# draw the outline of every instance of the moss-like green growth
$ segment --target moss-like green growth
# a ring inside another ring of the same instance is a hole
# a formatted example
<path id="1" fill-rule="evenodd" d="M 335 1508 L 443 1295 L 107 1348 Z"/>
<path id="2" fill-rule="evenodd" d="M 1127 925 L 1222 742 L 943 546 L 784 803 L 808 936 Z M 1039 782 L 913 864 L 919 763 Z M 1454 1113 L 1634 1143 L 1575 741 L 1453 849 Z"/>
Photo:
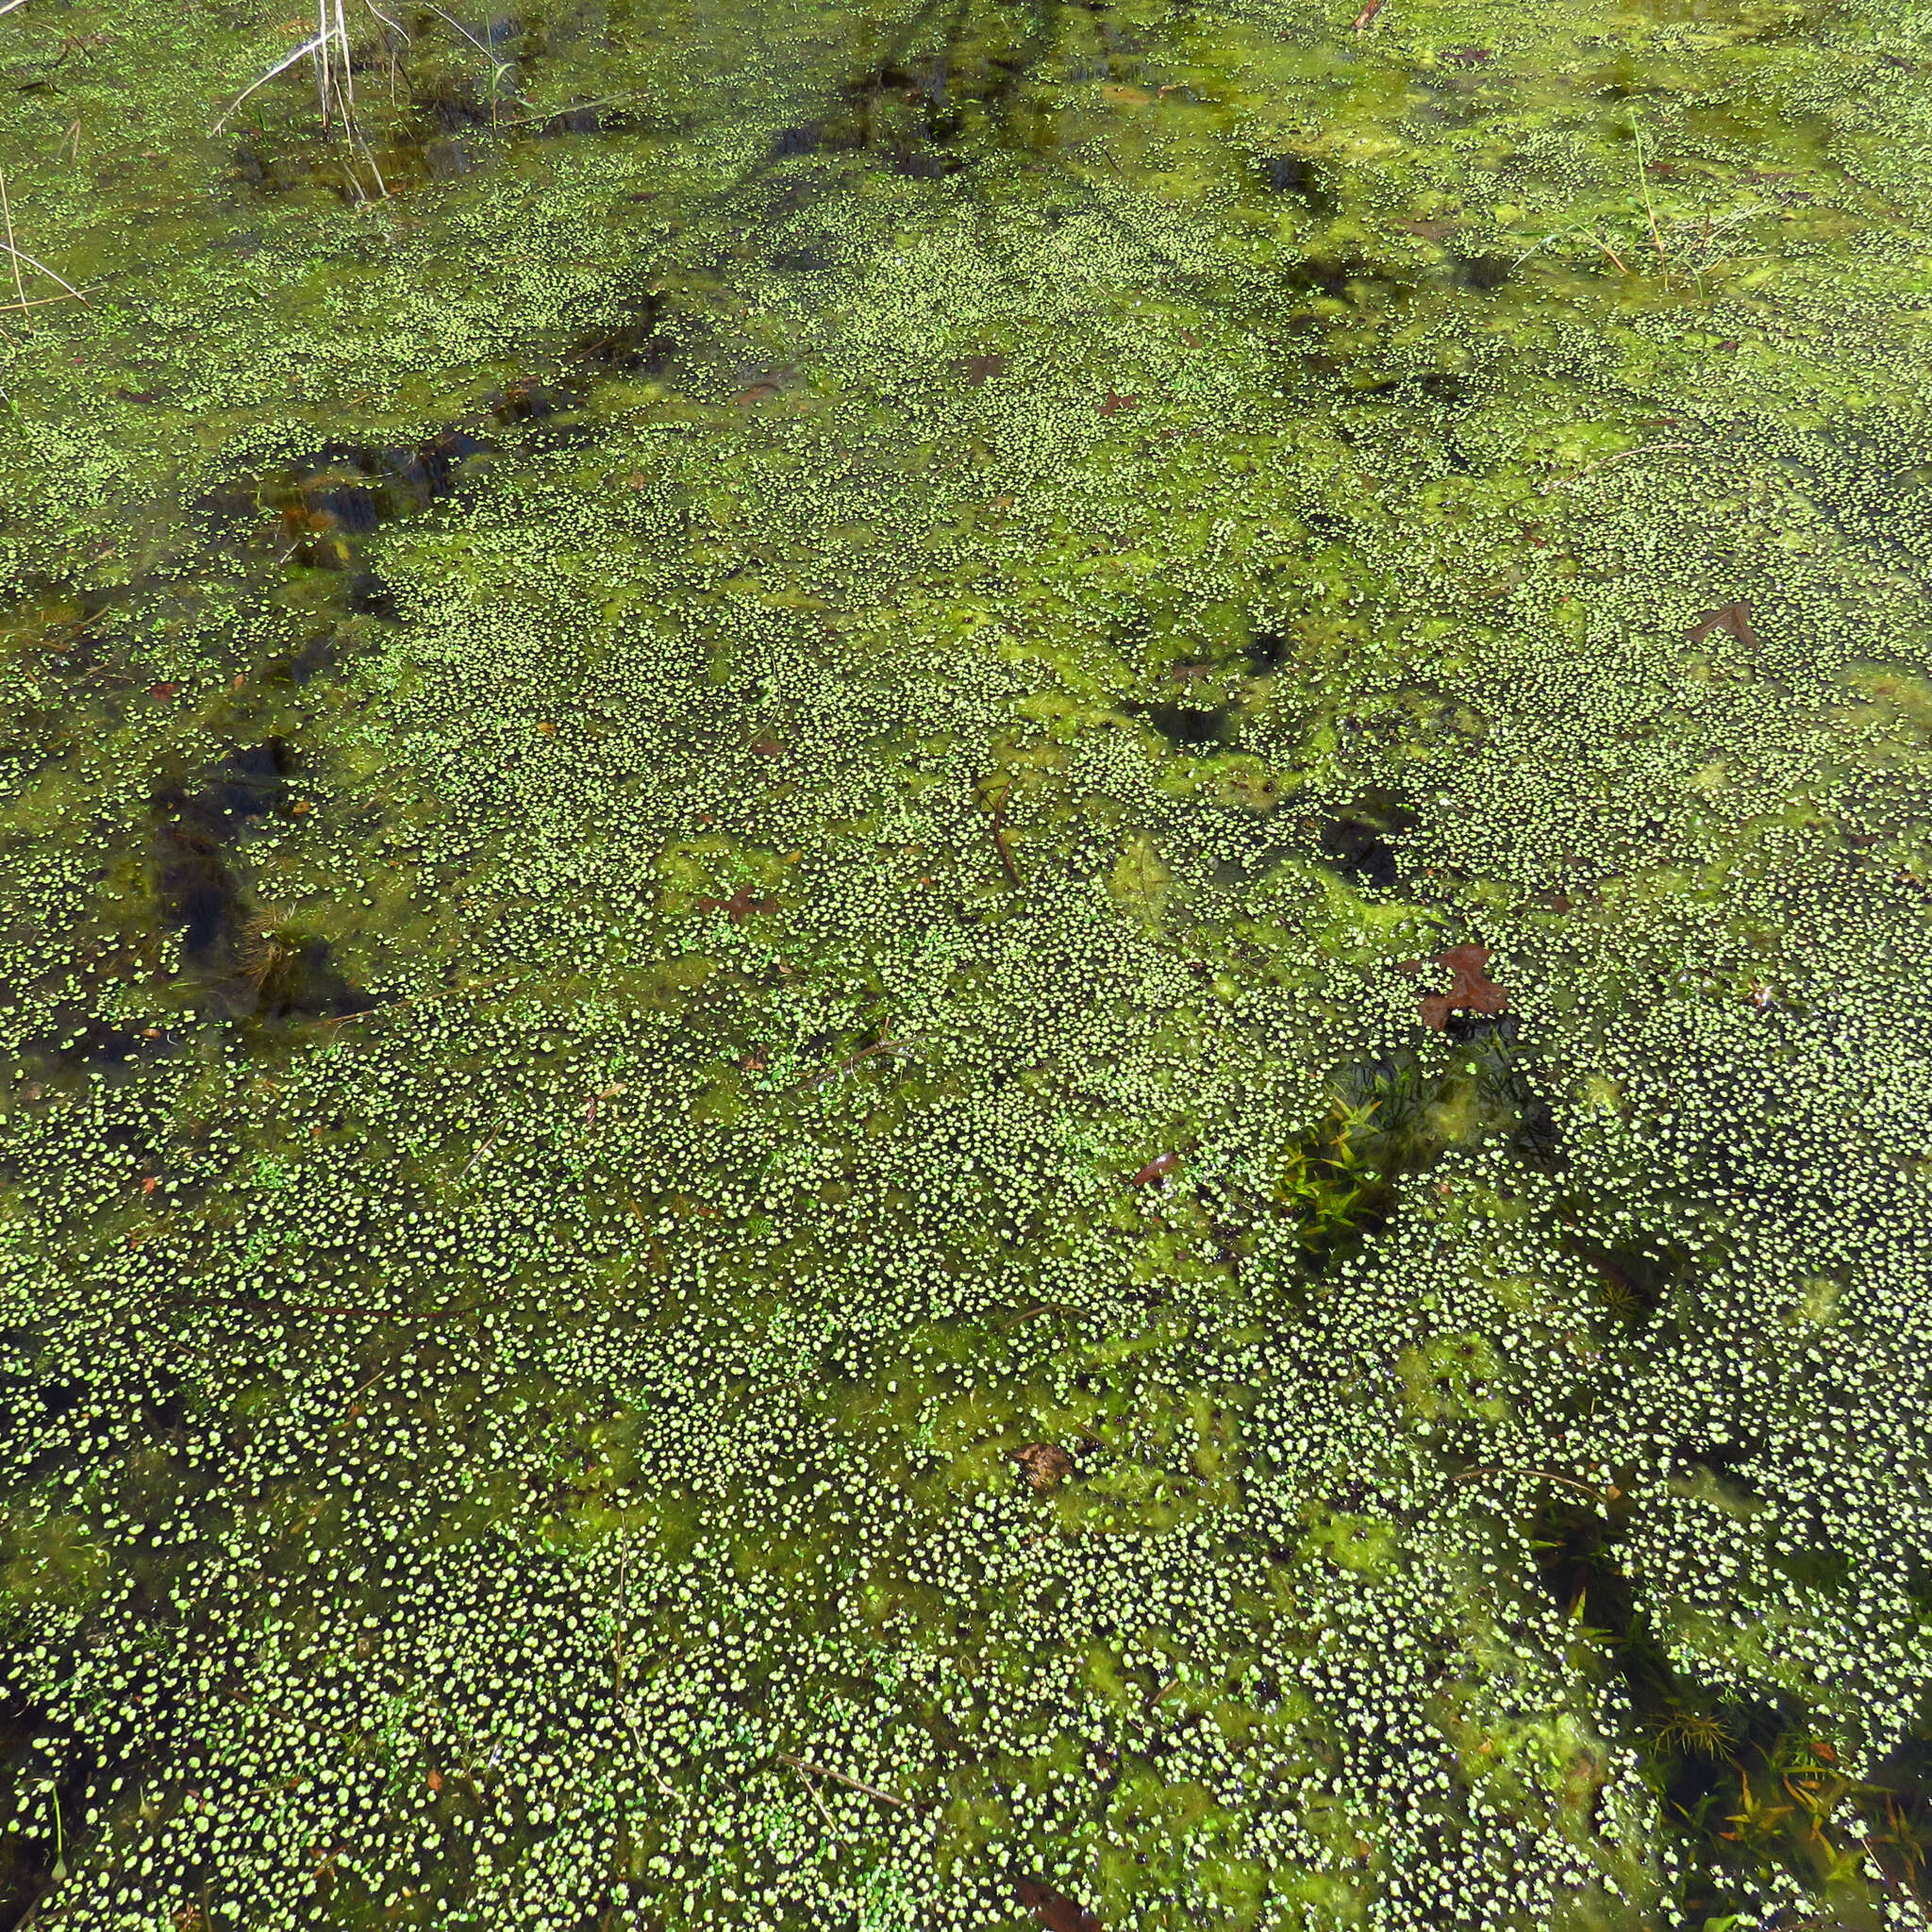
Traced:
<path id="1" fill-rule="evenodd" d="M 149 1932 L 380 1926 L 1010 1932 L 1023 1924 L 1593 1932 L 1918 1924 L 1928 1894 L 1925 1358 L 1928 1123 L 1925 209 L 1932 40 L 1916 15 L 1781 0 L 1386 0 L 1384 7 L 965 4 L 948 10 L 521 0 L 486 16 L 345 0 L 325 66 L 278 8 L 25 5 L 0 16 L 0 1923 Z"/>

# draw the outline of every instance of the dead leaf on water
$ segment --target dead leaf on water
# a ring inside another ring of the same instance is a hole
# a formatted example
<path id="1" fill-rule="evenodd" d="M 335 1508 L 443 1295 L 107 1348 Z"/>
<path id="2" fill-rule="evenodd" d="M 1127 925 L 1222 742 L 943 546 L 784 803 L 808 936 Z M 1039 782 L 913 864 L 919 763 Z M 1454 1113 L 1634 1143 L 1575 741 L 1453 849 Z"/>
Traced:
<path id="1" fill-rule="evenodd" d="M 1758 641 L 1751 624 L 1748 604 L 1740 600 L 1707 612 L 1695 623 L 1689 634 L 1689 641 L 1695 645 L 1713 630 L 1720 629 L 1726 631 L 1739 642 L 1755 648 Z"/>
<path id="2" fill-rule="evenodd" d="M 1040 1923 L 1053 1932 L 1105 1932 L 1101 1923 L 1094 1914 L 1065 1895 L 1035 1880 L 1023 1878 L 1016 1881 L 1016 1891 L 1020 1905 L 1033 1913 Z"/>
<path id="3" fill-rule="evenodd" d="M 1055 1444 L 1035 1442 L 1013 1452 L 1013 1457 L 1036 1492 L 1047 1493 L 1058 1488 L 1058 1484 L 1076 1468 L 1074 1458 L 1066 1450 Z"/>

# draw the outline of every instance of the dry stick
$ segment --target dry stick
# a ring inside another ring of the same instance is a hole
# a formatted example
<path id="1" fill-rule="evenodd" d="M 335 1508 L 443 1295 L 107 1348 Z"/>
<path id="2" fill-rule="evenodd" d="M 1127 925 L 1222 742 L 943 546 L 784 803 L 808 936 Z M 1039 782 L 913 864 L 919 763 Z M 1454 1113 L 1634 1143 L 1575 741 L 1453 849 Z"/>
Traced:
<path id="1" fill-rule="evenodd" d="M 818 1788 L 801 1766 L 794 1763 L 793 1767 L 798 1773 L 827 1828 L 835 1840 L 843 1838 L 824 1803 Z"/>
<path id="2" fill-rule="evenodd" d="M 884 1040 L 849 1057 L 819 1075 L 809 1077 L 799 1083 L 799 1090 L 822 1086 L 837 1075 L 871 1057 L 881 1052 L 901 1053 L 910 1051 L 903 1043 L 888 1040 Z"/>
<path id="3" fill-rule="evenodd" d="M 1638 445 L 1605 458 L 1570 476 L 1554 478 L 1539 487 L 1541 493 L 1547 495 L 1559 487 L 1571 487 L 1620 461 L 1640 456 L 1674 452 L 1699 452 L 1706 448 L 1706 444 L 1679 441 Z"/>
<path id="4" fill-rule="evenodd" d="M 0 216 L 4 216 L 7 251 L 9 258 L 19 308 L 24 311 L 29 306 L 20 268 L 21 255 L 15 245 L 9 201 L 7 195 L 4 172 L 0 172 Z"/>
<path id="5" fill-rule="evenodd" d="M 0 305 L 0 313 L 17 312 L 23 309 L 63 303 L 71 299 L 85 299 L 77 295 L 63 294 L 42 298 L 35 298 L 24 303 L 19 302 Z"/>
<path id="6" fill-rule="evenodd" d="M 1618 268 L 1624 274 L 1629 274 L 1628 266 L 1609 244 L 1591 231 L 1580 231 L 1589 240 L 1600 248 Z"/>
<path id="7" fill-rule="evenodd" d="M 805 1773 L 832 1779 L 881 1801 L 907 1809 L 917 1808 L 912 1802 L 876 1788 L 839 1772 L 787 1754 L 778 1754 L 778 1761 Z"/>
<path id="8" fill-rule="evenodd" d="M 1378 13 L 1383 4 L 1383 0 L 1368 0 L 1368 3 L 1353 24 L 1353 30 L 1358 33 L 1364 30 Z"/>
<path id="9" fill-rule="evenodd" d="M 321 45 L 320 38 L 306 42 L 271 67 L 239 95 L 213 127 L 211 133 L 218 134 L 244 101 L 262 86 L 300 59 L 317 52 Z"/>
<path id="10" fill-rule="evenodd" d="M 0 15 L 9 12 L 25 3 L 25 0 L 5 0 L 5 4 L 0 4 Z"/>
<path id="11" fill-rule="evenodd" d="M 1500 1474 L 1517 1474 L 1533 1476 L 1574 1489 L 1600 1501 L 1608 1500 L 1605 1491 L 1576 1480 L 1548 1472 L 1530 1468 L 1511 1469 L 1498 1466 L 1463 1472 L 1451 1480 L 1457 1481 L 1475 1480 L 1486 1475 Z"/>

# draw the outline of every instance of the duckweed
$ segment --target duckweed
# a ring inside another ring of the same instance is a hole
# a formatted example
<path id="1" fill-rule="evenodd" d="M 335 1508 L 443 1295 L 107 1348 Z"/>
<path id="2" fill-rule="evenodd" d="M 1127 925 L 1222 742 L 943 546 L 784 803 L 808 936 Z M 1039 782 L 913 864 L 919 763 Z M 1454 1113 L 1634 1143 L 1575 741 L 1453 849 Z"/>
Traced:
<path id="1" fill-rule="evenodd" d="M 309 31 L 271 6 L 26 5 L 0 17 L 0 156 L 17 276 L 0 351 L 7 915 L 0 944 L 0 1914 L 43 1932 L 303 1927 L 1407 1928 L 1910 1927 L 1927 1911 L 1932 1585 L 1922 1390 L 1932 1173 L 1925 296 L 1932 25 L 1862 0 L 1392 0 L 1367 14 L 1302 1 L 671 8 L 518 0 L 493 15 L 344 8 L 354 99 L 302 60 L 237 99 Z"/>

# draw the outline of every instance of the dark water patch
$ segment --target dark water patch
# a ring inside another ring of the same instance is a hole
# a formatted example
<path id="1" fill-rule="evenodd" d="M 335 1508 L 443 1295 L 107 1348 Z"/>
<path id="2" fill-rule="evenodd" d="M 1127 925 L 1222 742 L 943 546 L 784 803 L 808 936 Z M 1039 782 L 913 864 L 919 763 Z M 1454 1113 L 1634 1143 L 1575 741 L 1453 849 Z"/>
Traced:
<path id="1" fill-rule="evenodd" d="M 354 572 L 345 584 L 345 598 L 351 612 L 399 622 L 400 614 L 393 591 L 380 576 L 372 572 Z M 297 675 L 291 681 L 306 682 L 306 677 Z"/>
<path id="2" fill-rule="evenodd" d="M 663 375 L 680 350 L 691 346 L 684 339 L 685 331 L 671 327 L 666 295 L 652 290 L 628 298 L 625 314 L 616 322 L 600 325 L 580 336 L 574 351 L 575 360 L 588 372 L 601 371 L 619 375 L 654 376 Z"/>
<path id="3" fill-rule="evenodd" d="M 1289 660 L 1294 649 L 1294 641 L 1291 634 L 1277 627 L 1262 625 L 1254 630 L 1243 652 L 1244 661 L 1255 675 L 1264 675 L 1279 671 Z"/>
<path id="4" fill-rule="evenodd" d="M 1655 1321 L 1674 1291 L 1693 1282 L 1690 1255 L 1679 1247 L 1655 1238 L 1636 1236 L 1607 1246 L 1573 1233 L 1564 1236 L 1564 1250 L 1585 1265 L 1594 1277 L 1598 1299 L 1607 1314 L 1628 1333 L 1641 1333 Z"/>
<path id="5" fill-rule="evenodd" d="M 1675 1669 L 1633 1581 L 1621 1570 L 1616 1548 L 1629 1519 L 1629 1498 L 1612 1489 L 1603 1508 L 1571 1498 L 1544 1505 L 1529 1531 L 1540 1581 L 1553 1601 L 1595 1638 L 1628 1695 L 1631 1721 L 1646 1780 L 1660 1801 L 1663 1817 L 1690 1854 L 1675 1904 L 1686 1925 L 1750 1907 L 1770 1872 L 1780 1868 L 1811 1886 L 1847 1847 L 1853 1785 L 1838 1772 L 1834 1749 L 1816 1736 L 1811 1713 L 1793 1693 L 1778 1690 L 1749 1693 L 1730 1685 L 1714 1691 Z"/>
<path id="6" fill-rule="evenodd" d="M 1349 806 L 1320 827 L 1317 842 L 1325 860 L 1339 873 L 1359 886 L 1388 891 L 1398 883 L 1397 851 L 1391 841 L 1412 830 L 1419 819 L 1394 791 L 1377 786 L 1360 793 Z"/>
<path id="7" fill-rule="evenodd" d="M 1471 257 L 1452 258 L 1454 277 L 1457 287 L 1475 292 L 1491 292 L 1501 288 L 1513 277 L 1515 265 L 1510 258 L 1498 254 L 1488 253 Z"/>
<path id="8" fill-rule="evenodd" d="M 1333 192 L 1324 183 L 1320 173 L 1306 157 L 1292 154 L 1279 154 L 1260 158 L 1256 167 L 1268 192 L 1293 197 L 1318 215 L 1332 216 L 1338 211 L 1339 205 Z"/>
<path id="9" fill-rule="evenodd" d="M 127 1028 L 75 1007 L 56 1009 L 53 1026 L 22 1043 L 17 1058 L 31 1079 L 42 1083 L 76 1071 L 97 1076 L 104 1084 L 114 1085 L 133 1075 L 144 1065 L 177 1053 L 180 1045 L 160 1028 Z"/>
<path id="10" fill-rule="evenodd" d="M 11 1932 L 37 1917 L 98 1832 L 86 1821 L 89 1806 L 110 1778 L 135 1768 L 128 1759 L 109 1763 L 49 1709 L 24 1697 L 10 1696 L 0 1702 L 0 1764 L 8 1767 L 32 1825 L 0 1834 L 0 1932 Z"/>
<path id="11" fill-rule="evenodd" d="M 309 638 L 294 650 L 268 660 L 261 673 L 263 683 L 273 686 L 303 687 L 335 664 L 338 657 L 338 641 L 331 633 L 321 633 Z M 366 608 L 358 604 L 358 587 L 365 584 L 380 588 L 379 580 L 366 575 L 350 579 L 349 599 L 352 608 Z"/>
<path id="12" fill-rule="evenodd" d="M 547 387 L 532 377 L 524 377 L 510 383 L 489 403 L 490 412 L 497 422 L 507 425 L 544 421 L 566 405 L 566 399 L 560 391 Z"/>
<path id="13" fill-rule="evenodd" d="M 1152 726 L 1176 752 L 1193 752 L 1233 744 L 1238 734 L 1238 717 L 1232 705 L 1203 707 L 1167 700 L 1144 708 L 1143 713 Z"/>
<path id="14" fill-rule="evenodd" d="M 197 997 L 210 1000 L 225 1017 L 267 1023 L 344 1016 L 373 1008 L 378 1002 L 351 984 L 333 963 L 329 942 L 298 924 L 252 910 L 228 855 L 252 828 L 289 811 L 291 778 L 298 765 L 292 746 L 281 739 L 260 744 L 237 748 L 196 787 L 166 786 L 156 794 L 151 868 L 158 923 L 180 934 L 183 961 Z"/>
<path id="15" fill-rule="evenodd" d="M 1343 814 L 1324 826 L 1319 839 L 1322 851 L 1339 873 L 1357 884 L 1387 891 L 1398 883 L 1396 855 L 1380 829 L 1361 819 Z"/>

